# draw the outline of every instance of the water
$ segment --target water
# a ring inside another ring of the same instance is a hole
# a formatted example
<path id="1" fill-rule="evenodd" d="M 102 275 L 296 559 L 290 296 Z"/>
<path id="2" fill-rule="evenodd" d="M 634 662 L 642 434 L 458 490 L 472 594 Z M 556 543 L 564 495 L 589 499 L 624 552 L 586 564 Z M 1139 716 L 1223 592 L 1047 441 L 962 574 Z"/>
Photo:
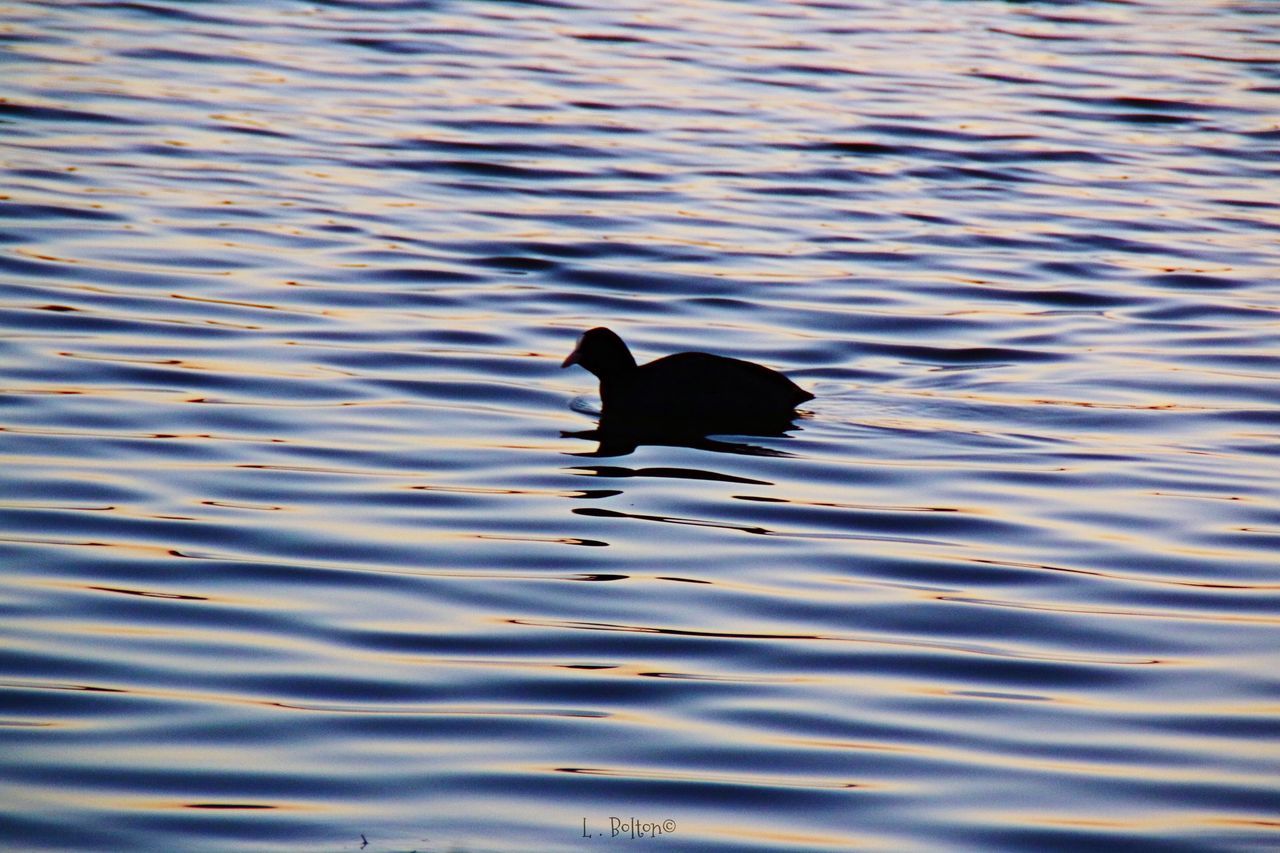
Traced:
<path id="1" fill-rule="evenodd" d="M 1280 846 L 1280 396 L 1280 168 L 1280 8 L 1269 2 L 442 2 L 176 3 L 5 3 L 0 256 L 0 566 L 0 845 L 11 849 L 424 851 L 986 849 L 1263 850 Z M 605 324 L 626 336 L 642 360 L 691 347 L 764 362 L 818 394 L 788 438 L 725 437 L 723 451 L 650 445 L 612 457 L 580 437 L 598 403 L 590 375 L 558 366 L 583 328 Z"/>

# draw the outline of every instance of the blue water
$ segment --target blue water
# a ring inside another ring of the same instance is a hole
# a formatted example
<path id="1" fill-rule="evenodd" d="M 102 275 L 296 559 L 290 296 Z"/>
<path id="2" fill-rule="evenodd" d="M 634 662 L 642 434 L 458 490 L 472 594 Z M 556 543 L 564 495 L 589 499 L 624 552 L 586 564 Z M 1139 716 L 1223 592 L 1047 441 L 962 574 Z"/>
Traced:
<path id="1" fill-rule="evenodd" d="M 4 3 L 0 27 L 0 847 L 16 850 L 298 851 L 1271 850 L 1280 844 L 1280 6 L 1270 2 L 713 2 L 152 2 Z M 600 406 L 592 376 L 558 366 L 584 328 L 610 325 L 645 359 L 694 348 L 767 363 L 817 394 L 787 437 L 724 436 L 711 448 L 648 445 L 615 456 L 583 438 Z"/>

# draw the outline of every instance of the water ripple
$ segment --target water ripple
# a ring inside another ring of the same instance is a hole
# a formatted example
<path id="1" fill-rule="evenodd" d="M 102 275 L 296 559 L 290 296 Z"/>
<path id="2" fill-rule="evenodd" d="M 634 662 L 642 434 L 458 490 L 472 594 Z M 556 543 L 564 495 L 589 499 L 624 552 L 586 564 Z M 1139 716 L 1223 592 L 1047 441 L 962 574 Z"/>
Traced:
<path id="1" fill-rule="evenodd" d="M 92 2 L 10 3 L 0 13 L 7 90 L 0 100 L 0 564 L 0 815 L 9 845 L 26 850 L 571 850 L 623 840 L 693 851 L 981 849 L 1227 850 L 1276 847 L 1274 735 L 1280 532 L 1275 184 L 1276 9 L 1259 2 L 1034 4 L 906 3 L 466 4 L 346 0 L 268 5 Z M 642 360 L 698 348 L 766 363 L 817 394 L 785 436 L 713 436 L 689 446 L 601 444 L 595 379 L 558 365 L 586 327 L 618 330 Z"/>

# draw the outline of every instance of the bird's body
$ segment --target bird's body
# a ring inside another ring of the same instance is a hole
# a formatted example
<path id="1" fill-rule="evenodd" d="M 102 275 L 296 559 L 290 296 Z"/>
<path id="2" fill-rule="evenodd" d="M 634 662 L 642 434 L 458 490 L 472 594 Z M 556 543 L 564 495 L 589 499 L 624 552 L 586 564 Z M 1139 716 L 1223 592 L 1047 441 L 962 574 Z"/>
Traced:
<path id="1" fill-rule="evenodd" d="M 663 357 L 644 365 L 637 365 L 625 343 L 613 332 L 603 327 L 585 332 L 563 366 L 578 364 L 599 377 L 602 406 L 601 428 L 649 434 L 682 435 L 705 435 L 715 433 L 772 434 L 785 430 L 796 416 L 794 407 L 814 397 L 780 373 L 752 362 L 701 352 L 683 352 Z"/>

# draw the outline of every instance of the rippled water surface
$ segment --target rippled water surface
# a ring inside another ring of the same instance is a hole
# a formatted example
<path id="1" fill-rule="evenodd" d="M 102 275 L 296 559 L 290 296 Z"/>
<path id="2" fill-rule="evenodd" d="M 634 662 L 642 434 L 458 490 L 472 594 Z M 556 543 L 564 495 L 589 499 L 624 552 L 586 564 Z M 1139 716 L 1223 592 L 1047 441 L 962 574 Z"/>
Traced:
<path id="1" fill-rule="evenodd" d="M 1280 847 L 1280 6 L 1265 0 L 1037 3 L 953 2 L 187 2 L 152 1 L 0 5 L 0 743 L 0 845 L 13 849 L 486 851 L 661 850 L 1262 850 Z M 618 451 L 583 438 L 600 406 L 592 376 L 559 365 L 585 327 L 615 328 L 643 359 L 685 349 L 711 350 L 777 367 L 817 394 L 790 435 Z"/>

